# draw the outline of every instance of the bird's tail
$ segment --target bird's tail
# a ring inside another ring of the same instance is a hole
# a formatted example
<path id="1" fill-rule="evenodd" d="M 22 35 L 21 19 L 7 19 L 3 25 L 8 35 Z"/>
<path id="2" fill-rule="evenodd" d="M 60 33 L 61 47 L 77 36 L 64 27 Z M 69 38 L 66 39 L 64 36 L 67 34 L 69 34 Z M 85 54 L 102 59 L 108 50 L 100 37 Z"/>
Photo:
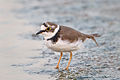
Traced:
<path id="1" fill-rule="evenodd" d="M 89 34 L 91 35 L 86 35 L 87 37 L 88 38 L 93 40 L 96 44 L 98 47 L 98 44 L 96 40 L 95 41 L 95 37 L 100 37 L 100 35 L 98 34 Z"/>

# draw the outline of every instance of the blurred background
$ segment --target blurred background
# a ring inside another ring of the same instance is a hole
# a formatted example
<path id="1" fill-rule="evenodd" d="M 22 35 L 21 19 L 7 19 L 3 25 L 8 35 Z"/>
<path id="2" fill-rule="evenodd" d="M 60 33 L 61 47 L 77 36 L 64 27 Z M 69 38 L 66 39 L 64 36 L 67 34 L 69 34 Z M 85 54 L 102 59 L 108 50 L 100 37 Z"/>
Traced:
<path id="1" fill-rule="evenodd" d="M 0 80 L 55 80 L 110 80 L 120 80 L 120 0 L 0 0 L 0 73 Z M 40 25 L 44 22 L 48 21 L 53 22 L 55 22 L 54 23 L 71 27 L 81 32 L 89 34 L 93 33 L 97 33 L 101 35 L 101 37 L 97 38 L 96 39 L 99 44 L 99 48 L 98 46 L 97 48 L 93 41 L 89 40 L 86 40 L 84 44 L 86 49 L 73 52 L 73 56 L 69 71 L 65 71 L 63 70 L 64 68 L 67 64 L 69 58 L 69 54 L 64 54 L 60 66 L 60 70 L 58 70 L 54 69 L 54 68 L 57 63 L 60 54 L 50 50 L 45 46 L 41 36 L 37 37 L 32 36 L 32 34 L 34 34 L 40 29 Z"/>

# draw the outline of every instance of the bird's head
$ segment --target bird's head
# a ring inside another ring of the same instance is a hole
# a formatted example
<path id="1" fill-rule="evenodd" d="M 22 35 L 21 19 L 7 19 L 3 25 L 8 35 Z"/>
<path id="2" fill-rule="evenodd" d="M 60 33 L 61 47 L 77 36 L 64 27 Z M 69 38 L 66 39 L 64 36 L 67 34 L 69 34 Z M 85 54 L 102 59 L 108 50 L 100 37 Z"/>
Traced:
<path id="1" fill-rule="evenodd" d="M 40 31 L 35 34 L 37 35 L 42 34 L 46 40 L 47 39 L 51 38 L 59 31 L 60 27 L 60 26 L 51 22 L 46 22 L 42 24 L 40 28 Z"/>

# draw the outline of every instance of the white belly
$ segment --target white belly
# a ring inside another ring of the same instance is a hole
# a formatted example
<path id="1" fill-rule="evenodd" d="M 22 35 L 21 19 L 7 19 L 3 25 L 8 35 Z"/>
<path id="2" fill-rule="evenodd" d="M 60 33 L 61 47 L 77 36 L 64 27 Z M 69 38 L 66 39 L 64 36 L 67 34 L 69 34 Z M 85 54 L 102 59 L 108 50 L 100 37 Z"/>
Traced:
<path id="1" fill-rule="evenodd" d="M 66 40 L 67 41 L 64 41 L 60 39 L 55 43 L 53 44 L 51 41 L 51 40 L 46 41 L 45 43 L 47 46 L 49 48 L 55 51 L 60 52 L 68 52 L 77 50 L 84 47 L 83 46 L 83 45 L 81 40 L 79 40 L 75 42 L 71 43 Z"/>

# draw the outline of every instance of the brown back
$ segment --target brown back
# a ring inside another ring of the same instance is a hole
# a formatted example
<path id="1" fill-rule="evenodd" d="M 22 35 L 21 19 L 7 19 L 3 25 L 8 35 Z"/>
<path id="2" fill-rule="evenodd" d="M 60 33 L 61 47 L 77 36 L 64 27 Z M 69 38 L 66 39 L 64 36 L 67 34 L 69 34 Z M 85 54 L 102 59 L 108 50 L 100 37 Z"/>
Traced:
<path id="1" fill-rule="evenodd" d="M 77 41 L 79 39 L 83 41 L 87 38 L 86 35 L 78 31 L 68 27 L 64 26 L 60 26 L 61 28 L 60 32 L 60 36 L 62 40 L 67 40 L 71 42 Z"/>

